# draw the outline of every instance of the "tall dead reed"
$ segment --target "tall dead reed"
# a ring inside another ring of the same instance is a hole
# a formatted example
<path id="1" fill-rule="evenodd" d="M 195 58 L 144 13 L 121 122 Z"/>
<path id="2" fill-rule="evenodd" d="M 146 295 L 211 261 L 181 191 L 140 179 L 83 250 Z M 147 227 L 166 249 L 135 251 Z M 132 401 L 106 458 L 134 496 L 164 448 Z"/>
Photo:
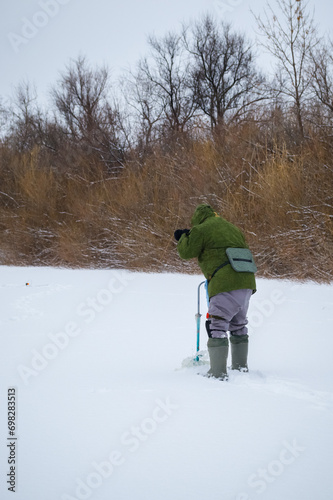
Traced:
<path id="1" fill-rule="evenodd" d="M 2 235 L 0 250 L 1 263 L 9 265 L 47 265 L 102 268 L 113 267 L 154 271 L 199 272 L 195 262 L 183 262 L 178 258 L 173 237 L 174 230 L 179 227 L 188 227 L 193 210 L 198 203 L 210 203 L 221 215 L 242 228 L 256 256 L 260 276 L 330 281 L 333 276 L 333 211 L 332 207 L 333 165 L 330 149 L 324 149 L 320 141 L 312 139 L 296 150 L 291 152 L 283 144 L 266 147 L 264 141 L 258 142 L 254 129 L 238 128 L 214 137 L 182 141 L 167 148 L 157 146 L 142 159 L 133 152 L 118 175 L 112 175 L 96 160 L 87 159 L 84 155 L 76 159 L 75 171 L 70 164 L 54 165 L 54 161 L 36 148 L 28 153 L 15 153 L 2 145 L 0 152 L 0 224 Z"/>

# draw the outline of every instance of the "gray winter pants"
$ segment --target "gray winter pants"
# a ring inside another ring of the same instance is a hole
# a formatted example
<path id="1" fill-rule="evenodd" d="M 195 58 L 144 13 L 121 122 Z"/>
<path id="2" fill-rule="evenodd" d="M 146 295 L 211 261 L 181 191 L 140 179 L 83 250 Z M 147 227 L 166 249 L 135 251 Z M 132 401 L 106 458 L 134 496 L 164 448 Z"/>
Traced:
<path id="1" fill-rule="evenodd" d="M 229 292 L 223 292 L 211 297 L 208 310 L 209 318 L 206 323 L 208 335 L 214 338 L 227 338 L 227 333 L 229 330 L 232 335 L 246 335 L 248 331 L 246 326 L 248 322 L 247 319 L 247 314 L 250 298 L 252 294 L 252 290 L 248 289 L 242 289 Z"/>

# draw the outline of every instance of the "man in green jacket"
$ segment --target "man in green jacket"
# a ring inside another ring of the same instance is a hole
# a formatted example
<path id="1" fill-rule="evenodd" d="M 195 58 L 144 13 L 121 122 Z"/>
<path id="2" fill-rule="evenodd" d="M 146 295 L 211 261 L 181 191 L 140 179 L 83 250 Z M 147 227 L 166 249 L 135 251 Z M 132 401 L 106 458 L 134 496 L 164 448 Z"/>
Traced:
<path id="1" fill-rule="evenodd" d="M 210 369 L 207 375 L 222 379 L 227 379 L 227 362 L 229 346 L 228 331 L 230 332 L 230 337 L 232 364 L 232 369 L 247 371 L 248 344 L 247 313 L 251 296 L 256 290 L 255 276 L 253 272 L 237 272 L 231 266 L 226 252 L 227 248 L 248 248 L 243 234 L 240 229 L 216 214 L 210 205 L 202 204 L 197 207 L 191 220 L 191 229 L 177 229 L 173 235 L 178 242 L 177 249 L 181 258 L 186 259 L 197 258 L 200 267 L 208 283 L 209 306 L 206 327 L 209 339 L 207 344 L 210 360 Z"/>

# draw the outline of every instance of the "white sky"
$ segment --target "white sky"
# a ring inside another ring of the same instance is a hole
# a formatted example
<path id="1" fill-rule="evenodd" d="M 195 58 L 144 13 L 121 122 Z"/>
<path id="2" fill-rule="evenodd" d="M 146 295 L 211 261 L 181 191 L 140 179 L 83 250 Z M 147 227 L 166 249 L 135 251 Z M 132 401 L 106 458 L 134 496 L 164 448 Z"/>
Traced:
<path id="1" fill-rule="evenodd" d="M 46 98 L 49 89 L 55 82 L 71 58 L 77 58 L 79 54 L 86 55 L 90 63 L 99 65 L 107 64 L 115 78 L 129 66 L 134 67 L 139 58 L 147 53 L 146 39 L 148 34 L 162 35 L 170 30 L 179 30 L 182 22 L 197 18 L 205 12 L 209 12 L 215 15 L 217 19 L 223 19 L 231 23 L 236 28 L 247 32 L 249 36 L 255 38 L 254 29 L 255 23 L 249 9 L 259 14 L 267 0 L 99 0 L 1 0 L 0 33 L 0 96 L 7 98 L 12 94 L 13 87 L 24 79 L 36 85 L 41 99 Z M 333 0 L 310 0 L 310 6 L 315 6 L 315 17 L 322 33 L 331 31 L 333 15 Z"/>

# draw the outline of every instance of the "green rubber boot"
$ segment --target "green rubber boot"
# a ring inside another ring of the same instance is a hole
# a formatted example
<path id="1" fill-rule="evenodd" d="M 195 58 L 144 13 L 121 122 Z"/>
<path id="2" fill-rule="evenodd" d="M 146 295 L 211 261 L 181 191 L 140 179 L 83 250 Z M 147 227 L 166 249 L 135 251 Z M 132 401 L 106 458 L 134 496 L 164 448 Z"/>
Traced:
<path id="1" fill-rule="evenodd" d="M 248 372 L 247 357 L 248 359 L 248 335 L 240 335 L 238 336 L 234 335 L 230 335 L 231 353 L 232 367 L 231 365 L 232 370 L 238 370 L 244 372 Z"/>
<path id="2" fill-rule="evenodd" d="M 208 377 L 214 377 L 223 380 L 227 380 L 228 377 L 227 372 L 227 362 L 229 346 L 227 338 L 209 338 L 207 343 L 208 351 L 210 359 L 210 369 L 207 374 Z"/>

